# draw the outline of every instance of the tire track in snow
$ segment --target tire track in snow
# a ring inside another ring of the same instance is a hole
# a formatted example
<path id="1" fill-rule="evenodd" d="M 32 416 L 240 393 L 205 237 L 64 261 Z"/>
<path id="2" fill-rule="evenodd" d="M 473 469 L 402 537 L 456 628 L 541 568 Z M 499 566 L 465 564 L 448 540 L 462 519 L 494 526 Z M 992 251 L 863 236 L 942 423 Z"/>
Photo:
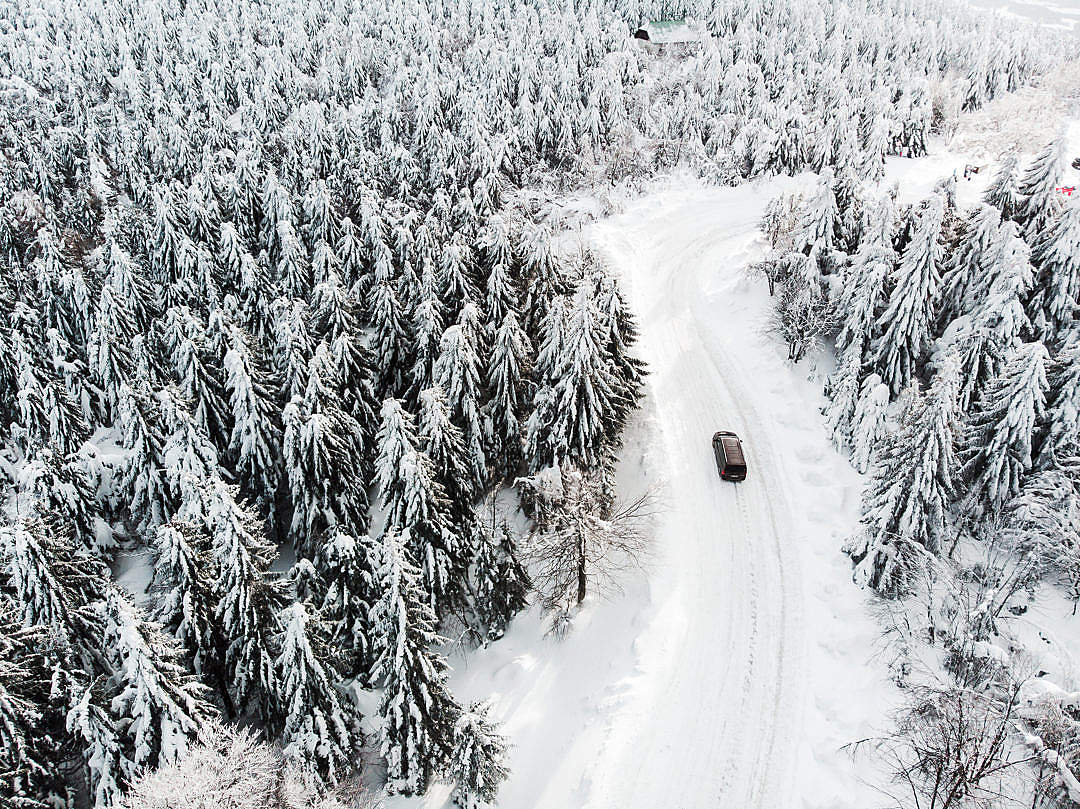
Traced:
<path id="1" fill-rule="evenodd" d="M 684 205 L 665 215 L 639 222 L 637 228 L 610 222 L 598 228 L 597 241 L 624 276 L 642 330 L 642 345 L 651 370 L 649 382 L 666 448 L 669 512 L 662 517 L 657 536 L 662 563 L 651 584 L 654 618 L 636 643 L 641 670 L 622 709 L 613 720 L 608 743 L 595 770 L 588 805 L 597 809 L 647 807 L 785 807 L 789 802 L 795 746 L 801 726 L 801 637 L 797 627 L 802 598 L 785 500 L 770 486 L 778 468 L 760 419 L 737 376 L 739 371 L 699 318 L 706 261 L 722 257 L 726 240 L 752 232 L 761 210 L 743 211 L 730 222 L 703 221 L 699 206 Z M 746 440 L 752 475 L 736 486 L 719 480 L 709 444 L 713 431 L 726 427 L 736 429 Z M 645 226 L 655 242 L 644 245 Z"/>

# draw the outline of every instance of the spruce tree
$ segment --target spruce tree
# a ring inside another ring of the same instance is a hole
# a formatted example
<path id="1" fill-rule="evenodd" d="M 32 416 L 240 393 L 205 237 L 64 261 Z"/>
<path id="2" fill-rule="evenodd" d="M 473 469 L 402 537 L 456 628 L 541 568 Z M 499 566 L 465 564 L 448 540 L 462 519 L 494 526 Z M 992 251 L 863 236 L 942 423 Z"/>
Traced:
<path id="1" fill-rule="evenodd" d="M 929 392 L 924 399 L 914 387 L 905 393 L 898 429 L 879 446 L 873 478 L 864 497 L 861 532 L 845 548 L 855 564 L 854 580 L 885 595 L 893 596 L 906 591 L 918 561 L 919 547 L 931 553 L 938 552 L 945 534 L 947 511 L 952 498 L 956 466 L 956 439 L 958 427 L 956 400 L 958 379 L 955 363 L 947 359 L 942 365 Z"/>
<path id="2" fill-rule="evenodd" d="M 939 323 L 944 327 L 953 319 L 970 313 L 982 300 L 988 285 L 985 281 L 983 269 L 992 257 L 996 246 L 1000 244 L 1002 217 L 998 209 L 988 204 L 978 206 L 972 215 L 961 223 L 957 247 L 948 256 L 942 276 L 942 281 L 936 305 Z"/>
<path id="3" fill-rule="evenodd" d="M 484 703 L 474 702 L 459 715 L 454 728 L 454 744 L 449 763 L 447 775 L 455 784 L 453 800 L 461 809 L 482 809 L 493 804 L 499 787 L 509 774 L 504 762 L 507 746 L 489 717 L 490 706 Z"/>
<path id="4" fill-rule="evenodd" d="M 354 757 L 362 742 L 357 725 L 358 717 L 349 699 L 336 686 L 341 677 L 330 657 L 326 627 L 317 615 L 301 603 L 293 603 L 282 612 L 280 620 L 283 629 L 279 644 L 281 651 L 275 663 L 278 689 L 276 699 L 281 711 L 281 738 L 285 757 L 293 763 L 306 778 L 318 785 L 335 784 L 349 772 Z"/>
<path id="5" fill-rule="evenodd" d="M 826 168 L 822 172 L 818 183 L 813 193 L 805 203 L 794 236 L 794 247 L 808 255 L 813 246 L 828 252 L 836 246 L 840 228 L 840 214 L 837 203 L 834 177 L 831 168 Z"/>
<path id="6" fill-rule="evenodd" d="M 1065 206 L 1033 246 L 1032 259 L 1038 274 L 1033 296 L 1028 309 L 1037 333 L 1048 344 L 1055 343 L 1063 332 L 1074 324 L 1080 314 L 1080 205 L 1074 204 Z"/>
<path id="7" fill-rule="evenodd" d="M 472 567 L 473 587 L 477 617 L 486 628 L 487 638 L 493 640 L 502 637 L 509 622 L 515 615 L 527 606 L 529 593 L 532 585 L 512 530 L 503 522 L 497 526 L 486 526 L 476 533 Z"/>
<path id="8" fill-rule="evenodd" d="M 371 620 L 377 644 L 377 656 L 372 680 L 383 687 L 383 695 L 379 705 L 381 753 L 387 762 L 388 791 L 409 795 L 423 793 L 435 774 L 442 769 L 453 749 L 454 728 L 461 709 L 447 690 L 445 660 L 430 648 L 440 640 L 436 633 L 436 617 L 428 604 L 419 573 L 406 548 L 413 543 L 406 532 L 389 530 L 384 534 L 378 578 L 381 596 L 373 608 Z"/>
<path id="9" fill-rule="evenodd" d="M 217 479 L 206 484 L 203 501 L 206 526 L 212 538 L 211 553 L 218 571 L 216 615 L 226 642 L 226 678 L 230 685 L 233 701 L 239 711 L 253 706 L 264 719 L 272 718 L 276 681 L 273 665 L 277 614 L 284 598 L 281 588 L 268 571 L 276 550 L 262 535 L 261 527 L 252 512 L 238 503 L 238 489 Z"/>
<path id="10" fill-rule="evenodd" d="M 1039 469 L 1053 468 L 1062 459 L 1078 454 L 1080 450 L 1080 332 L 1074 330 L 1062 349 L 1054 357 L 1047 369 L 1047 390 L 1046 409 L 1038 444 L 1037 456 Z"/>
<path id="11" fill-rule="evenodd" d="M 338 526 L 329 530 L 320 547 L 317 564 L 323 575 L 325 587 L 321 610 L 329 625 L 333 644 L 342 656 L 342 673 L 349 677 L 359 677 L 363 683 L 369 675 L 372 662 L 372 632 L 369 620 L 370 609 L 378 595 L 376 575 L 378 564 L 378 543 L 365 533 L 355 537 Z"/>
<path id="12" fill-rule="evenodd" d="M 210 540 L 204 528 L 189 522 L 174 520 L 157 528 L 154 535 L 154 568 L 150 586 L 155 595 L 156 607 L 152 617 L 180 642 L 190 657 L 194 671 L 206 682 L 217 688 L 229 718 L 235 714 L 225 677 L 225 640 L 217 618 L 217 568 L 210 551 Z"/>
<path id="13" fill-rule="evenodd" d="M 569 457 L 591 465 L 598 460 L 616 430 L 610 422 L 621 406 L 617 383 L 606 360 L 601 343 L 599 316 L 586 283 L 582 281 L 575 295 L 573 305 L 568 314 L 559 366 L 565 370 L 553 386 L 557 407 L 551 429 L 553 433 L 552 440 L 558 458 Z"/>
<path id="14" fill-rule="evenodd" d="M 999 168 L 983 196 L 983 201 L 989 206 L 996 208 L 1004 220 L 1014 219 L 1018 215 L 1021 199 L 1021 193 L 1019 188 L 1018 165 L 1018 155 L 1013 151 L 1005 155 Z"/>
<path id="15" fill-rule="evenodd" d="M 963 503 L 972 518 L 1000 514 L 1005 505 L 1019 490 L 1022 479 L 1032 467 L 1032 444 L 1038 421 L 1043 417 L 1047 384 L 1046 373 L 1047 351 L 1040 342 L 1031 342 L 1018 346 L 1006 360 L 999 375 L 990 383 L 965 427 L 961 443 L 963 477 L 969 489 Z"/>
<path id="16" fill-rule="evenodd" d="M 876 347 L 877 361 L 882 377 L 893 393 L 897 393 L 907 385 L 914 375 L 919 361 L 929 344 L 933 302 L 939 289 L 942 249 L 939 239 L 944 208 L 941 198 L 933 195 L 921 215 L 911 241 L 904 249 L 897 270 L 896 283 L 890 295 L 888 305 L 879 319 L 881 334 Z"/>
<path id="17" fill-rule="evenodd" d="M 153 624 L 142 619 L 116 587 L 110 589 L 104 604 L 105 647 L 113 667 L 110 689 L 114 694 L 110 706 L 111 711 L 120 719 L 123 730 L 121 737 L 130 751 L 129 759 L 135 771 L 173 763 L 183 756 L 203 725 L 213 716 L 213 710 L 205 700 L 204 687 L 185 673 L 181 665 L 178 647 Z"/>
<path id="18" fill-rule="evenodd" d="M 877 374 L 870 374 L 863 381 L 853 415 L 851 428 L 852 464 L 861 474 L 869 471 L 879 443 L 886 434 L 886 419 L 890 396 L 888 388 Z"/>
<path id="19" fill-rule="evenodd" d="M 236 477 L 245 490 L 273 502 L 280 477 L 278 454 L 280 433 L 269 375 L 249 338 L 238 328 L 233 327 L 230 336 L 230 347 L 223 361 L 227 375 L 226 384 L 232 411 L 233 427 L 230 443 L 230 454 L 233 460 Z"/>
<path id="20" fill-rule="evenodd" d="M 1067 144 L 1063 134 L 1045 147 L 1021 175 L 1018 186 L 1019 200 L 1017 205 L 1016 220 L 1021 226 L 1023 235 L 1029 244 L 1038 244 L 1062 207 L 1061 195 L 1058 190 L 1064 170 Z"/>
<path id="21" fill-rule="evenodd" d="M 468 478 L 473 496 L 483 491 L 487 481 L 487 461 L 484 443 L 484 430 L 481 418 L 481 410 L 483 403 L 480 376 L 480 362 L 476 344 L 470 331 L 460 324 L 455 324 L 445 330 L 441 338 L 439 355 L 434 368 L 434 379 L 444 392 L 452 418 L 461 431 L 469 462 Z"/>
<path id="22" fill-rule="evenodd" d="M 452 531 L 451 503 L 437 477 L 431 459 L 419 449 L 419 440 L 411 417 L 396 400 L 387 400 L 382 407 L 383 420 L 377 439 L 378 450 L 375 479 L 382 494 L 385 517 L 384 532 L 392 530 L 407 531 L 410 555 L 419 561 L 424 575 L 424 584 L 433 610 L 440 615 L 462 603 L 467 562 L 461 538 Z"/>
<path id="23" fill-rule="evenodd" d="M 487 418 L 485 424 L 490 425 L 485 441 L 502 463 L 492 463 L 508 478 L 518 473 L 522 458 L 522 419 L 527 401 L 531 367 L 531 347 L 527 336 L 521 328 L 513 311 L 507 313 L 498 326 L 486 367 L 486 382 L 491 397 L 485 408 Z"/>

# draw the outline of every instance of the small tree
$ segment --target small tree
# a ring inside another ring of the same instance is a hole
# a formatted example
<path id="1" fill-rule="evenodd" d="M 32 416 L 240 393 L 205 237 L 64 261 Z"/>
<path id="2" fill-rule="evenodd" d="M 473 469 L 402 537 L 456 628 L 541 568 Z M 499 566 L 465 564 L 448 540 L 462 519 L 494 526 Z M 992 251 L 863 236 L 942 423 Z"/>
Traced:
<path id="1" fill-rule="evenodd" d="M 820 285 L 808 282 L 802 274 L 794 273 L 784 282 L 771 314 L 768 329 L 788 343 L 788 361 L 799 362 L 824 334 L 828 333 L 833 325 L 831 309 Z M 802 263 L 811 260 L 802 258 Z"/>
<path id="2" fill-rule="evenodd" d="M 645 495 L 623 507 L 609 508 L 599 477 L 568 463 L 561 466 L 558 488 L 546 487 L 545 500 L 537 510 L 538 521 L 534 529 L 529 551 L 535 566 L 538 587 L 549 607 L 563 607 L 581 604 L 591 588 L 602 594 L 618 587 L 618 575 L 628 569 L 639 565 L 647 549 L 647 527 L 651 514 L 651 499 Z"/>
<path id="3" fill-rule="evenodd" d="M 454 727 L 454 744 L 450 759 L 447 775 L 455 783 L 453 801 L 463 809 L 481 809 L 493 805 L 499 787 L 509 773 L 503 762 L 506 752 L 506 743 L 488 717 L 491 707 L 485 703 L 475 702 L 460 714 Z"/>
<path id="4" fill-rule="evenodd" d="M 1023 173 L 1019 182 L 1019 201 L 1017 205 L 1016 220 L 1022 227 L 1024 237 L 1030 245 L 1037 243 L 1061 209 L 1062 203 L 1061 194 L 1057 191 L 1065 168 L 1066 140 L 1063 133 L 1044 148 Z"/>

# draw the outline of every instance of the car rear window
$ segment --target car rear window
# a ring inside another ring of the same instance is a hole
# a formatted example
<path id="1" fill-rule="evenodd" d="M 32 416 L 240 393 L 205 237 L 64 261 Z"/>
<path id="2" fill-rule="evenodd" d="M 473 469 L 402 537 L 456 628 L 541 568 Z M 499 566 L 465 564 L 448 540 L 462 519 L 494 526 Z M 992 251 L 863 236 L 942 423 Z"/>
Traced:
<path id="1" fill-rule="evenodd" d="M 745 466 L 745 461 L 740 443 L 737 438 L 724 436 L 721 439 L 724 450 L 725 459 L 728 466 Z"/>

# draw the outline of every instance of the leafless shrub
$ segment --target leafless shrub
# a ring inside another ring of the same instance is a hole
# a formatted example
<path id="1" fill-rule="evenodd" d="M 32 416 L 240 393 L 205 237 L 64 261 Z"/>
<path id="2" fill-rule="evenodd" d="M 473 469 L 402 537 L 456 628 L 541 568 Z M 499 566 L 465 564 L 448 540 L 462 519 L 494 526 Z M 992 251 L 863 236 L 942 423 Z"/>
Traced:
<path id="1" fill-rule="evenodd" d="M 820 339 L 834 328 L 834 317 L 827 298 L 819 288 L 805 282 L 797 275 L 792 275 L 782 285 L 767 326 L 768 332 L 779 337 L 787 343 L 789 349 L 788 360 L 798 363 Z"/>
<path id="2" fill-rule="evenodd" d="M 1034 760 L 1030 753 L 1018 750 L 1009 741 L 1015 718 L 1016 696 L 1022 683 L 1012 680 L 1001 687 L 976 689 L 953 685 L 916 688 L 914 701 L 898 715 L 894 732 L 886 737 L 866 741 L 888 766 L 895 788 L 882 790 L 900 806 L 916 809 L 986 809 L 1003 805 L 1006 795 L 1015 790 L 1014 780 L 1028 778 L 1027 765 Z"/>

